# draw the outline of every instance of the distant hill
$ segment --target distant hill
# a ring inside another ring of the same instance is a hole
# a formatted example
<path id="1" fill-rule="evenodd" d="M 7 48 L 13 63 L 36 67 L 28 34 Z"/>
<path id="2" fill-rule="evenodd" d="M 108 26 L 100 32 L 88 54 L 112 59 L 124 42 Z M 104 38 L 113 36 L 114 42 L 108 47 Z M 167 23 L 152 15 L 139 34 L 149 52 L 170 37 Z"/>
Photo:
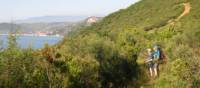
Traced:
<path id="1" fill-rule="evenodd" d="M 19 27 L 20 29 L 19 25 L 15 24 L 7 23 L 0 23 L 0 33 L 6 33 L 13 32 L 13 31 L 18 29 Z"/>
<path id="2" fill-rule="evenodd" d="M 80 24 L 78 23 L 80 22 L 75 23 L 71 22 L 55 22 L 53 23 L 24 23 L 18 24 L 4 23 L 0 23 L 0 33 L 2 34 L 6 34 L 12 32 L 21 32 L 25 33 L 34 32 L 40 31 L 47 32 L 52 32 L 63 35 L 67 33 L 73 29 Z"/>
<path id="3" fill-rule="evenodd" d="M 89 16 L 44 16 L 40 17 L 35 17 L 22 20 L 16 20 L 15 23 L 47 23 L 62 22 L 77 22 L 85 19 Z"/>
<path id="4" fill-rule="evenodd" d="M 46 32 L 44 31 L 49 31 L 63 35 L 74 29 L 78 29 L 84 26 L 88 26 L 88 22 L 89 22 L 94 19 L 94 21 L 98 21 L 103 18 L 102 17 L 98 17 L 92 16 L 93 17 L 81 16 L 47 16 L 43 17 L 38 17 L 32 18 L 25 20 L 20 20 L 16 21 L 13 23 L 0 23 L 0 33 L 8 33 L 17 31 L 20 32 L 32 32 L 41 31 Z"/>

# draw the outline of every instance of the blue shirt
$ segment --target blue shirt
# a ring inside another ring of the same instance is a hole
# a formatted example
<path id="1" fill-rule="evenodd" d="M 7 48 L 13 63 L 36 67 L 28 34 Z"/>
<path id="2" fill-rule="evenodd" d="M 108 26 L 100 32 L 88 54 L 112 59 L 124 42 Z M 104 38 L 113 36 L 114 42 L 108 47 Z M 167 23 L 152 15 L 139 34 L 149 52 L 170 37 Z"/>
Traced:
<path id="1" fill-rule="evenodd" d="M 158 51 L 155 51 L 153 57 L 154 55 L 154 59 L 160 59 L 160 50 L 156 50 Z"/>

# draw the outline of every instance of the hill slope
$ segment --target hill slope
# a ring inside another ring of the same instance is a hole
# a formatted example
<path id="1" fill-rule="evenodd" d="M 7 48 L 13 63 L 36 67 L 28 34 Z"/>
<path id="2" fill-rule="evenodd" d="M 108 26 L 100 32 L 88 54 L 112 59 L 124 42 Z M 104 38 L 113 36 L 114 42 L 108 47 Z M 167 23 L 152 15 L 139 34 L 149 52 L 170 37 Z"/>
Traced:
<path id="1" fill-rule="evenodd" d="M 139 63 L 146 57 L 143 54 L 145 49 L 155 44 L 159 44 L 162 48 L 168 58 L 168 63 L 160 66 L 162 67 L 160 77 L 154 80 L 149 84 L 147 75 L 145 79 L 144 77 L 145 74 L 139 75 L 144 78 L 136 78 L 138 80 L 129 85 L 135 88 L 138 83 L 140 86 L 140 79 L 141 81 L 141 85 L 146 85 L 148 87 L 162 87 L 166 88 L 175 87 L 195 87 L 199 86 L 199 70 L 193 70 L 199 68 L 200 61 L 199 42 L 199 29 L 200 25 L 198 24 L 199 20 L 198 11 L 200 10 L 197 5 L 200 4 L 200 2 L 196 0 L 166 0 L 162 1 L 158 0 L 143 0 L 126 9 L 113 13 L 106 17 L 100 22 L 92 26 L 79 31 L 73 37 L 72 41 L 81 40 L 80 42 L 84 44 L 76 43 L 79 48 L 76 48 L 81 51 L 75 51 L 82 53 L 89 50 L 85 47 L 94 47 L 90 44 L 95 40 L 103 39 L 102 41 L 97 43 L 103 48 L 101 52 L 96 52 L 96 54 L 102 53 L 107 46 L 104 46 L 104 43 L 110 45 L 115 49 L 119 49 L 117 56 L 120 55 L 125 56 L 126 59 L 133 59 L 132 55 L 136 54 L 139 66 L 141 68 L 141 72 L 146 69 L 143 68 L 143 63 Z M 67 38 L 63 43 L 70 42 Z M 103 54 L 103 58 L 107 57 L 107 54 Z M 108 58 L 112 60 L 112 57 Z M 112 49 L 109 50 L 112 52 Z M 98 59 L 98 57 L 95 58 Z"/>

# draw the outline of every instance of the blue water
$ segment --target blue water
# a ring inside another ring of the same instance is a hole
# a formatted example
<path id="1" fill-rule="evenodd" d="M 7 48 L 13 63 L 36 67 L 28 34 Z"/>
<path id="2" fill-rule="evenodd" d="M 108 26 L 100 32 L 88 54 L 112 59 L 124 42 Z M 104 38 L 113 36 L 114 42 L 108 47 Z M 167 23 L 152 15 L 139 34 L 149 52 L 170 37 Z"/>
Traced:
<path id="1" fill-rule="evenodd" d="M 44 47 L 44 46 L 46 43 L 50 45 L 53 45 L 59 42 L 62 38 L 62 37 L 46 36 L 17 36 L 17 42 L 19 47 L 24 48 L 33 47 L 31 48 L 38 49 Z M 2 42 L 0 46 L 1 47 L 5 48 L 6 47 L 8 46 L 8 36 L 6 35 L 0 35 L 0 41 Z"/>

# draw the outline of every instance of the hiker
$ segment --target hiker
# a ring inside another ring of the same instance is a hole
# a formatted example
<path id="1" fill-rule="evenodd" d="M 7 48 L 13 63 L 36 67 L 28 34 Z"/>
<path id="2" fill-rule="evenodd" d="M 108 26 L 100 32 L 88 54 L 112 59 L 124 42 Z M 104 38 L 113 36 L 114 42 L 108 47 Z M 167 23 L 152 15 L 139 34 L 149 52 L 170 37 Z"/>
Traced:
<path id="1" fill-rule="evenodd" d="M 153 48 L 154 51 L 153 56 L 153 60 L 154 66 L 153 67 L 155 75 L 156 76 L 158 76 L 158 70 L 161 57 L 161 53 L 160 49 L 158 45 L 155 45 Z"/>
<path id="2" fill-rule="evenodd" d="M 148 56 L 146 60 L 146 64 L 147 63 L 150 74 L 151 77 L 153 77 L 153 65 L 154 67 L 153 60 L 153 54 L 152 49 L 149 48 L 148 50 L 147 48 Z"/>

